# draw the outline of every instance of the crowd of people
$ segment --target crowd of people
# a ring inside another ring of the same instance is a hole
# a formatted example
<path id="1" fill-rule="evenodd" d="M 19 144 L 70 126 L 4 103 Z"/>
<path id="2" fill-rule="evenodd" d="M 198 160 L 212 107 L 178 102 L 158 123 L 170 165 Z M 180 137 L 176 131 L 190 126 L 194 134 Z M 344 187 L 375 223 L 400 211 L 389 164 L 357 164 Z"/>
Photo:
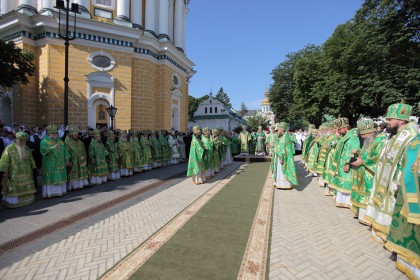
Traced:
<path id="1" fill-rule="evenodd" d="M 398 103 L 389 106 L 386 116 L 386 129 L 382 130 L 372 119 L 366 118 L 359 120 L 356 128 L 350 128 L 348 118 L 339 118 L 331 122 L 324 123 L 318 128 L 310 127 L 311 134 L 304 141 L 302 151 L 302 160 L 309 173 L 318 178 L 319 186 L 324 188 L 325 195 L 333 198 L 337 207 L 349 208 L 361 224 L 368 226 L 374 239 L 382 244 L 392 253 L 391 258 L 396 261 L 396 267 L 402 271 L 411 279 L 420 279 L 420 182 L 419 178 L 420 168 L 420 138 L 417 123 L 408 121 L 413 109 L 409 104 Z"/>
<path id="2" fill-rule="evenodd" d="M 0 164 L 2 195 L 2 203 L 5 207 L 14 208 L 30 204 L 35 201 L 35 193 L 39 190 L 44 198 L 48 198 L 65 195 L 68 191 L 101 184 L 111 180 L 115 180 L 144 171 L 186 161 L 189 142 L 188 137 L 173 130 L 169 132 L 165 130 L 157 131 L 115 130 L 103 129 L 89 129 L 82 131 L 77 127 L 63 127 L 59 129 L 54 125 L 49 125 L 42 128 L 38 127 L 29 130 L 21 126 L 14 128 L 0 126 L 1 135 L 0 144 L 1 151 Z"/>

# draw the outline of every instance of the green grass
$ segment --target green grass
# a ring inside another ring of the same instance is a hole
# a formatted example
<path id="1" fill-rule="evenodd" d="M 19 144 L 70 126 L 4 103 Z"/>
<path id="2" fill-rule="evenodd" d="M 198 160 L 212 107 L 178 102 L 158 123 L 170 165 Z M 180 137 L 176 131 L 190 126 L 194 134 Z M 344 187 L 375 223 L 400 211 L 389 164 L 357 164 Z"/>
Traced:
<path id="1" fill-rule="evenodd" d="M 270 164 L 265 162 L 249 163 L 242 173 L 238 175 L 221 190 L 137 271 L 130 279 L 169 279 L 173 280 L 200 279 L 236 279 L 238 274 L 262 190 Z"/>

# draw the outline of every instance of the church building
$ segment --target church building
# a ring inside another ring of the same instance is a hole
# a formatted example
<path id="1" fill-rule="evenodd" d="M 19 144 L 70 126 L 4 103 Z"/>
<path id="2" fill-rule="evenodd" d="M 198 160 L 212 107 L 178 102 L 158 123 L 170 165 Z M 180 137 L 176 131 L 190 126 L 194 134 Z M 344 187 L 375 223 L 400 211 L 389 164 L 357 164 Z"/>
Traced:
<path id="1" fill-rule="evenodd" d="M 76 38 L 70 42 L 68 72 L 69 81 L 68 100 L 68 124 L 79 126 L 110 126 L 110 118 L 105 110 L 112 105 L 117 108 L 114 127 L 120 129 L 175 129 L 181 131 L 188 131 L 188 84 L 194 74 L 193 63 L 186 55 L 186 22 L 189 0 L 71 0 L 69 5 L 78 4 L 79 11 L 74 21 L 74 13 L 70 13 L 69 26 L 69 36 Z M 7 41 L 13 40 L 18 47 L 34 53 L 37 72 L 30 80 L 29 84 L 0 89 L 0 119 L 8 125 L 16 124 L 35 125 L 53 123 L 59 125 L 64 124 L 64 97 L 65 51 L 64 42 L 59 35 L 65 35 L 65 14 L 56 8 L 59 3 L 66 5 L 67 1 L 43 0 L 0 0 L 0 38 Z"/>

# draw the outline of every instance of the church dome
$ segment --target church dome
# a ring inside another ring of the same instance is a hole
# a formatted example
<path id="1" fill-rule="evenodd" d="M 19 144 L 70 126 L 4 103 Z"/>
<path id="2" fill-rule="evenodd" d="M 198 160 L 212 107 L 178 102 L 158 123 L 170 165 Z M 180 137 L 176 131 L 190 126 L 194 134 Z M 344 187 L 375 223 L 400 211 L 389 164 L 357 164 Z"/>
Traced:
<path id="1" fill-rule="evenodd" d="M 265 96 L 264 100 L 262 102 L 262 106 L 269 105 L 270 105 L 269 99 L 268 96 L 268 91 L 266 90 L 264 94 Z"/>

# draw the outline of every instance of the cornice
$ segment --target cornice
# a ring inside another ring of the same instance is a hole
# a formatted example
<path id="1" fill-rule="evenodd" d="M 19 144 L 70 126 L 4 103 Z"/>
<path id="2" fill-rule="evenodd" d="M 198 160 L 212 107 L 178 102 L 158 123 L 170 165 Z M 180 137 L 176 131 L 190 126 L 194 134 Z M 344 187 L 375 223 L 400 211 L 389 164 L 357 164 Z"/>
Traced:
<path id="1" fill-rule="evenodd" d="M 81 18 L 77 18 L 77 24 L 76 35 L 72 31 L 70 35 L 75 35 L 78 40 L 73 42 L 82 45 L 94 46 L 98 48 L 118 50 L 126 52 L 132 52 L 136 57 L 138 53 L 144 55 L 148 55 L 161 62 L 168 62 L 184 72 L 190 78 L 196 73 L 192 69 L 195 65 L 185 54 L 176 49 L 172 42 L 160 42 L 155 38 L 144 36 L 142 30 Z M 9 40 L 19 40 L 18 37 L 22 36 L 36 41 L 31 45 L 37 45 L 44 44 L 46 41 L 60 44 L 51 39 L 58 39 L 58 19 L 52 17 L 39 14 L 29 17 L 15 11 L 8 14 L 4 17 L 0 18 L 0 37 Z"/>

